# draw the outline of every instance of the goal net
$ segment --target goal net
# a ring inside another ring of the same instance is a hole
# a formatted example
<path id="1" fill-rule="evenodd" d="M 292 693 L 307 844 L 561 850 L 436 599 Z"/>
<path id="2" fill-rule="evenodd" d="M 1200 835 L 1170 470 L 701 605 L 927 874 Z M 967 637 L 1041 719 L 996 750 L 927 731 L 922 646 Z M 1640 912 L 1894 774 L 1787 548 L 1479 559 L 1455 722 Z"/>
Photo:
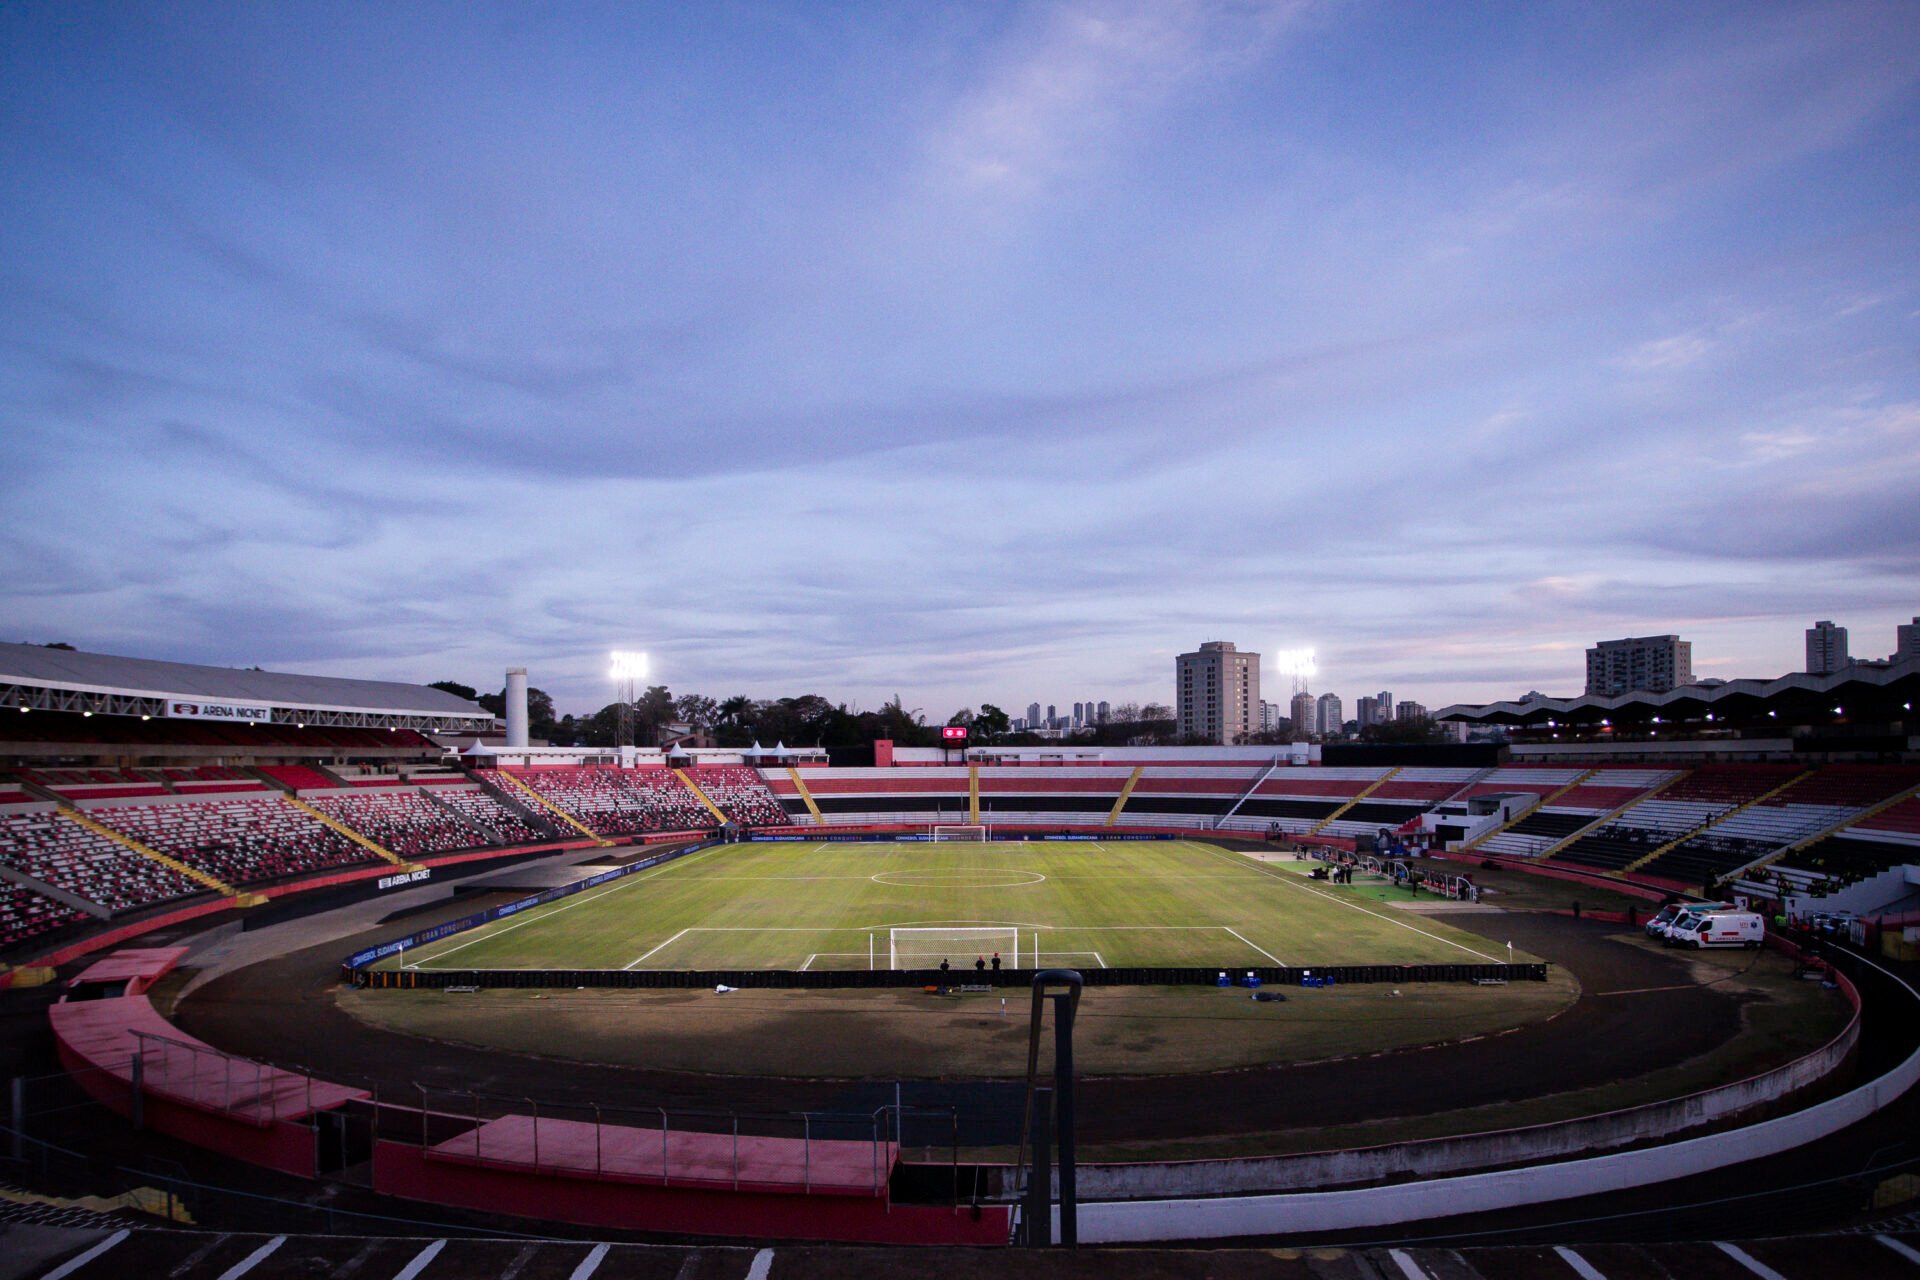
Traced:
<path id="1" fill-rule="evenodd" d="M 987 838 L 987 827 L 983 825 L 966 824 L 956 825 L 936 825 L 929 828 L 929 838 L 935 842 L 954 841 L 985 842 Z"/>
<path id="2" fill-rule="evenodd" d="M 977 958 L 990 959 L 997 952 L 1006 968 L 1019 968 L 1019 934 L 1014 926 L 989 926 L 985 927 L 897 927 L 890 929 L 890 967 L 894 969 L 938 969 L 944 959 L 956 971 L 969 971 Z"/>

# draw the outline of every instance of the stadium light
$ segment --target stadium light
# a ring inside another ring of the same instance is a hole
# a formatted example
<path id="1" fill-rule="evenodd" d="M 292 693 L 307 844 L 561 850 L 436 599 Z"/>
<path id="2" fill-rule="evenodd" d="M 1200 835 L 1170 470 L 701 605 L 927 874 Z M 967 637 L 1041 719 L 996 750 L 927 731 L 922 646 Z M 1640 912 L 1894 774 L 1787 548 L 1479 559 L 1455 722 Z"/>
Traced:
<path id="1" fill-rule="evenodd" d="M 1273 669 L 1276 674 L 1312 677 L 1317 673 L 1317 666 L 1315 652 L 1312 648 L 1279 650 L 1274 654 Z"/>
<path id="2" fill-rule="evenodd" d="M 643 680 L 647 677 L 648 667 L 648 657 L 645 652 L 633 651 L 614 651 L 611 655 L 612 662 L 611 677 L 614 681 Z"/>

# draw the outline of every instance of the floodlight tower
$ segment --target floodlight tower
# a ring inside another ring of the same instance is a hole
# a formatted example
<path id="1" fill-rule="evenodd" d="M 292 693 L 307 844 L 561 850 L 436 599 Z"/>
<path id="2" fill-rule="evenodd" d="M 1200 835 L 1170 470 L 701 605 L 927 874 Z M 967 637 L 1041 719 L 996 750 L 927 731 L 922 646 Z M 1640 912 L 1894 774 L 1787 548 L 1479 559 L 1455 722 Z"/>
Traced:
<path id="1" fill-rule="evenodd" d="M 1312 648 L 1279 650 L 1275 656 L 1275 669 L 1277 673 L 1292 675 L 1292 692 L 1297 695 L 1310 692 L 1308 679 L 1316 674 L 1316 663 L 1315 652 Z"/>
<path id="2" fill-rule="evenodd" d="M 611 655 L 612 660 L 611 677 L 614 683 L 617 707 L 616 747 L 634 746 L 634 707 L 637 700 L 639 683 L 646 678 L 648 662 L 645 652 L 629 651 L 614 651 Z"/>

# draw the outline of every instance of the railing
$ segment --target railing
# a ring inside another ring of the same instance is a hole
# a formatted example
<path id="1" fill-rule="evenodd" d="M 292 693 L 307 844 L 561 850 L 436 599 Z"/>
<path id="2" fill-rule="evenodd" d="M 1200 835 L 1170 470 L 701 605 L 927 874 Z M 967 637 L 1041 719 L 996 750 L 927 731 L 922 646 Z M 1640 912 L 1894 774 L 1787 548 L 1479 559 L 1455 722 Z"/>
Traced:
<path id="1" fill-rule="evenodd" d="M 381 1137 L 391 1141 L 416 1141 L 429 1160 L 528 1167 L 547 1174 L 661 1185 L 727 1186 L 734 1189 L 782 1185 L 810 1193 L 817 1188 L 880 1194 L 886 1189 L 909 1124 L 922 1131 L 937 1129 L 958 1183 L 958 1111 L 885 1105 L 870 1112 L 761 1112 L 570 1103 L 416 1085 L 418 1127 L 388 1120 Z M 798 1169 L 767 1159 L 764 1143 L 768 1139 L 799 1145 Z M 848 1147 L 866 1148 L 857 1161 Z"/>

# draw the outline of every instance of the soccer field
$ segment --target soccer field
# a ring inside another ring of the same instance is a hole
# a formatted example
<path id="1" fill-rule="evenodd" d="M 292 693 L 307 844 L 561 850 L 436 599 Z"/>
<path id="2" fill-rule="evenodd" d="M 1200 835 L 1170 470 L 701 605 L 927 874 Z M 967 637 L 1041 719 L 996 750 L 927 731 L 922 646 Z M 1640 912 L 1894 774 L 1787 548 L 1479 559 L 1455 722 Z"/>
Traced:
<path id="1" fill-rule="evenodd" d="M 1497 962 L 1508 956 L 1485 939 L 1346 889 L 1307 880 L 1305 862 L 1265 862 L 1201 842 L 752 843 L 720 846 L 402 954 L 385 966 L 427 969 L 800 969 L 889 967 L 895 928 L 970 928 L 994 931 L 944 941 L 906 934 L 902 942 L 931 948 L 898 967 L 936 967 L 943 957 L 963 972 L 997 949 L 1010 967 L 1221 966 Z"/>

